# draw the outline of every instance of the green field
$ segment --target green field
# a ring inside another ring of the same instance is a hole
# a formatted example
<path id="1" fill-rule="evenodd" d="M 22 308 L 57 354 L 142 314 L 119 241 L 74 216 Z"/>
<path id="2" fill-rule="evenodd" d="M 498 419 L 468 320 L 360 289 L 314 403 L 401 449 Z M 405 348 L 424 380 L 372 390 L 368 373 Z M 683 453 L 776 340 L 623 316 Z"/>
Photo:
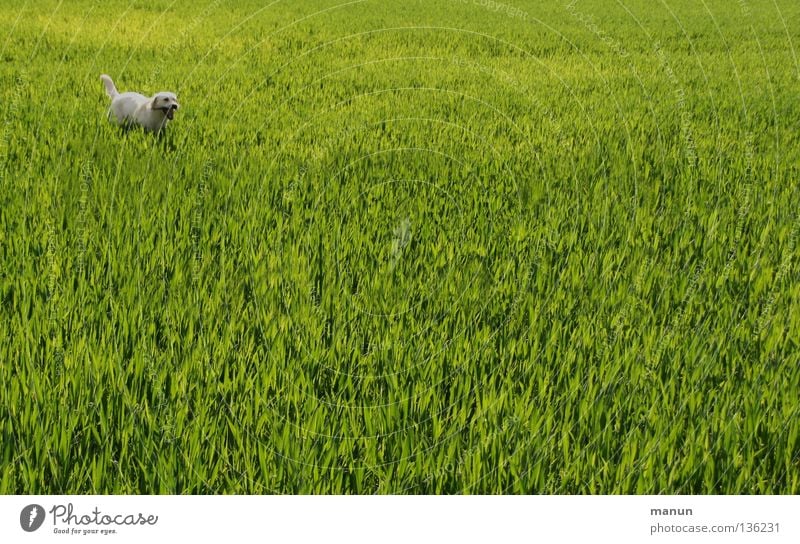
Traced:
<path id="1" fill-rule="evenodd" d="M 0 493 L 592 493 L 800 493 L 800 4 L 795 0 L 589 0 L 545 2 L 529 0 L 275 1 L 7 1 L 0 10 Z M 175 91 L 182 106 L 163 139 L 109 124 L 100 73 L 109 73 L 121 91 Z"/>

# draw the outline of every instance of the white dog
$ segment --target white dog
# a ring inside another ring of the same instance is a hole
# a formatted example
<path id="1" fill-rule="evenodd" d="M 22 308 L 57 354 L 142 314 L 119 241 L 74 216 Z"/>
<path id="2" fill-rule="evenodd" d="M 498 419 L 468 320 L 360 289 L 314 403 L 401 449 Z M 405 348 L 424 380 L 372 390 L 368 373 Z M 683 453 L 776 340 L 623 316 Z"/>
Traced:
<path id="1" fill-rule="evenodd" d="M 142 126 L 145 130 L 159 133 L 174 116 L 174 112 L 179 108 L 176 95 L 170 92 L 160 92 L 149 98 L 138 93 L 132 92 L 119 93 L 109 75 L 104 74 L 99 77 L 103 82 L 108 96 L 112 99 L 109 116 L 112 111 L 120 125 L 128 126 L 136 124 Z"/>

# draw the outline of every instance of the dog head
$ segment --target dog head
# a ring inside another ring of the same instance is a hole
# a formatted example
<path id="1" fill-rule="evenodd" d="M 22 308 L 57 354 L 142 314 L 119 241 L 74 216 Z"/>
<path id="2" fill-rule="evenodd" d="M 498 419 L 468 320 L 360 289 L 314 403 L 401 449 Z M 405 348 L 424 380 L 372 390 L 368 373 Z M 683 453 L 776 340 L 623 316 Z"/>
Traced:
<path id="1" fill-rule="evenodd" d="M 174 93 L 168 92 L 160 92 L 152 97 L 151 109 L 158 110 L 163 112 L 167 119 L 172 120 L 174 116 L 174 112 L 179 109 L 180 106 Z"/>

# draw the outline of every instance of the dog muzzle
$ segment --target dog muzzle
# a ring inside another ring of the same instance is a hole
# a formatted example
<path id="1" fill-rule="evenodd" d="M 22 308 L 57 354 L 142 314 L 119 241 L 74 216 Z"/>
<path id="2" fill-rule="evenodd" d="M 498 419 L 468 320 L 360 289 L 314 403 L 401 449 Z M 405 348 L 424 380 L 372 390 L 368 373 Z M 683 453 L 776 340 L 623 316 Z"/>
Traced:
<path id="1" fill-rule="evenodd" d="M 167 119 L 172 120 L 173 120 L 174 116 L 174 112 L 178 109 L 178 104 L 174 104 L 168 107 L 156 108 L 157 109 L 163 112 Z"/>

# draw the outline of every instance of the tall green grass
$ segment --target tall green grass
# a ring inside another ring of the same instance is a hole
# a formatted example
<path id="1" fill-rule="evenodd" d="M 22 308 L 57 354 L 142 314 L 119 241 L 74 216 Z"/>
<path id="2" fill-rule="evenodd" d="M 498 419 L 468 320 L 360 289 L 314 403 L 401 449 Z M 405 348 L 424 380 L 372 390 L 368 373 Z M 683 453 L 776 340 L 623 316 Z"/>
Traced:
<path id="1" fill-rule="evenodd" d="M 140 1 L 11 2 L 0 7 L 0 429 L 0 491 L 6 493 L 800 493 L 800 249 L 800 158 L 797 2 L 526 2 L 403 1 L 192 2 Z M 109 125 L 99 73 L 110 73 L 120 90 L 175 91 L 182 106 L 164 139 Z"/>

